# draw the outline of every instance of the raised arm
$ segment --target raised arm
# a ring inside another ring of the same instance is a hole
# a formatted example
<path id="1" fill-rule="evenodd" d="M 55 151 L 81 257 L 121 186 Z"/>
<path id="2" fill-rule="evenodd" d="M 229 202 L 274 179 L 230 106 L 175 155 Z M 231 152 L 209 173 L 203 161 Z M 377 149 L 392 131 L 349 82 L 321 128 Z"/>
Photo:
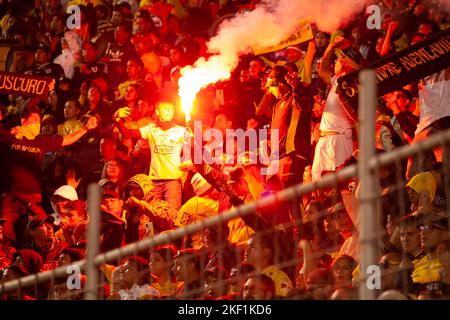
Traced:
<path id="1" fill-rule="evenodd" d="M 304 66 L 305 70 L 303 82 L 307 83 L 307 84 L 311 83 L 312 79 L 312 66 L 314 57 L 316 52 L 316 47 L 315 42 L 316 41 L 313 40 L 309 41 L 304 61 Z"/>
<path id="2" fill-rule="evenodd" d="M 319 67 L 319 75 L 325 83 L 330 84 L 333 73 L 331 69 L 331 63 L 332 63 L 331 59 L 335 49 L 343 43 L 344 39 L 345 38 L 341 36 L 337 36 L 333 42 L 329 44 L 322 58 L 322 61 Z"/>
<path id="3" fill-rule="evenodd" d="M 380 55 L 382 57 L 386 56 L 390 52 L 392 47 L 391 42 L 392 36 L 395 31 L 398 27 L 398 23 L 396 22 L 391 22 L 389 25 L 389 27 L 384 40 Z"/>
<path id="4" fill-rule="evenodd" d="M 320 77 L 326 84 L 330 84 L 331 83 L 331 79 L 333 74 L 331 70 L 331 59 L 335 48 L 334 44 L 330 43 L 327 48 L 324 54 L 321 62 L 319 68 L 318 73 Z"/>
<path id="5" fill-rule="evenodd" d="M 95 116 L 91 116 L 88 120 L 86 124 L 80 129 L 69 135 L 63 137 L 62 147 L 67 146 L 72 144 L 76 142 L 90 130 L 95 129 L 98 125 L 98 120 Z"/>
<path id="6" fill-rule="evenodd" d="M 124 118 L 130 115 L 131 111 L 128 107 L 124 107 L 126 108 L 121 108 L 116 111 L 113 117 L 114 120 L 120 132 L 125 138 L 132 139 L 141 139 L 142 137 L 141 133 L 139 129 L 129 129 L 125 126 L 125 122 Z"/>

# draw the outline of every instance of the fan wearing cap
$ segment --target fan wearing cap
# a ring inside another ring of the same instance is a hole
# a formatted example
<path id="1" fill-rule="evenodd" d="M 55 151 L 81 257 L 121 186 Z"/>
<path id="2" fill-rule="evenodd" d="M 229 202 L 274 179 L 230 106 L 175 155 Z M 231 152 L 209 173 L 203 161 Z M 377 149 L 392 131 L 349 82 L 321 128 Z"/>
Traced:
<path id="1" fill-rule="evenodd" d="M 331 85 L 331 89 L 328 95 L 320 124 L 321 135 L 316 146 L 312 168 L 312 180 L 317 181 L 320 177 L 323 171 L 333 171 L 352 155 L 353 149 L 353 137 L 352 128 L 357 120 L 353 110 L 346 105 L 341 99 L 337 90 L 339 87 L 337 81 L 339 77 L 358 69 L 361 62 L 361 54 L 348 45 L 348 41 L 341 36 L 337 36 L 334 41 L 329 44 L 324 54 L 322 62 L 319 69 L 319 75 L 325 83 Z M 338 57 L 335 62 L 334 67 L 334 72 L 330 70 L 332 55 L 338 47 L 339 49 L 336 53 Z"/>
<path id="2" fill-rule="evenodd" d="M 35 63 L 31 71 L 31 74 L 39 76 L 48 76 L 54 79 L 56 82 L 64 78 L 64 69 L 58 64 L 51 62 L 51 55 L 52 57 L 51 51 L 49 47 L 42 43 L 35 49 Z"/>
<path id="3" fill-rule="evenodd" d="M 269 167 L 269 175 L 277 175 L 285 187 L 294 185 L 302 182 L 304 169 L 310 162 L 311 150 L 310 142 L 311 140 L 311 116 L 314 103 L 312 92 L 303 84 L 295 84 L 287 77 L 288 73 L 286 68 L 281 66 L 274 66 L 270 72 L 265 87 L 276 99 L 276 103 L 273 107 L 272 111 L 271 130 L 278 130 L 278 141 L 272 145 L 271 156 L 271 163 Z"/>
<path id="4" fill-rule="evenodd" d="M 48 216 L 44 218 L 36 217 L 28 222 L 27 229 L 29 236 L 30 234 L 31 242 L 29 248 L 40 254 L 43 260 L 42 271 L 51 270 L 56 268 L 58 259 L 61 253 L 68 245 L 66 242 L 60 241 L 54 236 L 53 225 L 54 220 L 52 216 Z"/>
<path id="5" fill-rule="evenodd" d="M 126 213 L 123 207 L 123 202 L 118 193 L 113 190 L 104 190 L 102 194 L 102 198 L 100 206 L 102 214 L 101 217 L 100 246 L 100 251 L 105 252 L 117 248 L 123 245 L 125 241 L 125 235 L 127 224 L 126 217 Z"/>
<path id="6" fill-rule="evenodd" d="M 209 217 L 218 213 L 219 201 L 219 194 L 199 173 L 195 173 L 192 177 L 190 181 L 191 184 L 195 193 L 195 196 L 186 201 L 180 209 L 174 220 L 174 225 L 178 227 L 185 226 L 192 223 Z M 195 248 L 200 246 L 200 234 L 196 234 L 190 236 L 193 242 L 192 244 Z"/>
<path id="7" fill-rule="evenodd" d="M 438 296 L 448 295 L 450 290 L 450 258 L 449 241 L 450 237 L 448 217 L 436 214 L 422 215 L 418 220 L 422 250 L 427 254 L 422 258 L 413 261 L 414 269 L 411 275 L 412 280 L 415 285 L 419 286 L 419 291 L 431 292 Z"/>
<path id="8" fill-rule="evenodd" d="M 243 170 L 238 166 L 234 166 L 235 155 L 224 155 L 224 159 L 222 159 L 222 164 L 212 164 L 211 166 L 205 162 L 199 163 L 184 162 L 183 167 L 188 163 L 188 166 L 192 166 L 194 170 L 200 174 L 211 186 L 219 192 L 218 201 L 218 213 L 232 209 L 233 205 L 236 207 L 246 201 L 252 201 L 252 196 L 249 191 L 247 184 L 243 178 Z M 239 245 L 243 245 L 247 241 L 249 236 L 254 232 L 250 227 L 245 224 L 241 217 L 228 221 L 229 232 L 228 239 L 232 244 Z M 184 216 L 181 211 L 177 218 L 176 223 L 188 223 L 191 219 L 192 215 Z M 195 143 L 196 152 L 202 152 L 201 146 Z"/>
<path id="9" fill-rule="evenodd" d="M 266 182 L 266 176 L 262 174 L 264 165 L 257 161 L 256 154 L 249 152 L 245 152 L 237 157 L 238 166 L 231 166 L 227 164 L 222 165 L 194 164 L 195 170 L 202 175 L 209 184 L 219 191 L 219 206 L 218 213 L 235 208 L 244 203 L 253 201 L 282 189 L 282 187 L 276 177 Z M 286 211 L 283 204 L 277 203 L 276 205 L 264 207 L 260 207 L 258 214 L 254 215 L 250 215 L 233 219 L 228 222 L 229 231 L 228 240 L 233 244 L 239 246 L 245 245 L 250 236 L 256 230 L 277 226 L 290 220 L 288 208 Z M 197 149 L 201 146 L 195 146 Z"/>
<path id="10" fill-rule="evenodd" d="M 56 190 L 53 194 L 50 199 L 51 205 L 54 211 L 52 215 L 54 219 L 54 224 L 59 225 L 65 206 L 69 201 L 74 201 L 78 200 L 78 196 L 76 191 L 74 187 L 70 185 L 63 185 Z"/>

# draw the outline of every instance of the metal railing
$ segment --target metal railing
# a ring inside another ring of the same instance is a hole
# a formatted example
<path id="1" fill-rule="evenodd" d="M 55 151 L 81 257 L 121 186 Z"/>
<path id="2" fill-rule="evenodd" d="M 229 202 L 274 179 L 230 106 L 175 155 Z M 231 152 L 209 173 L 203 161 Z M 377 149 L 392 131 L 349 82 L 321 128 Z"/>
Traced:
<path id="1" fill-rule="evenodd" d="M 360 266 L 361 273 L 359 291 L 359 299 L 376 299 L 377 292 L 369 288 L 363 284 L 367 278 L 364 271 L 371 265 L 377 264 L 379 255 L 377 244 L 384 231 L 378 224 L 376 219 L 379 208 L 380 189 L 377 172 L 380 167 L 391 165 L 396 165 L 402 160 L 412 156 L 419 155 L 438 146 L 445 146 L 450 144 L 450 130 L 438 133 L 421 142 L 411 145 L 406 145 L 389 152 L 376 155 L 374 151 L 375 97 L 373 91 L 374 83 L 373 74 L 366 74 L 362 72 L 360 81 L 362 85 L 360 105 L 365 107 L 360 109 L 360 149 L 358 166 L 354 165 L 348 166 L 334 173 L 325 175 L 315 182 L 294 186 L 263 198 L 255 202 L 243 205 L 233 210 L 221 213 L 183 227 L 159 234 L 152 238 L 145 239 L 104 253 L 96 254 L 96 248 L 92 249 L 92 239 L 98 239 L 99 228 L 97 223 L 92 223 L 95 219 L 90 218 L 91 223 L 88 232 L 88 254 L 86 259 L 73 263 L 88 274 L 88 282 L 85 289 L 85 299 L 96 299 L 100 282 L 96 276 L 99 266 L 109 263 L 115 263 L 125 257 L 135 255 L 141 252 L 148 252 L 151 248 L 168 243 L 199 232 L 207 228 L 216 226 L 235 218 L 257 213 L 258 208 L 281 202 L 290 202 L 293 208 L 297 211 L 302 197 L 325 188 L 335 188 L 344 181 L 360 176 L 360 188 L 361 192 L 358 199 L 360 212 L 360 247 L 361 251 Z M 41 284 L 67 277 L 67 265 L 51 271 L 42 272 L 5 283 L 0 284 L 0 294 L 19 291 L 31 287 L 36 287 Z M 284 266 L 299 263 L 299 257 L 292 257 L 292 261 L 284 261 Z M 93 210 L 89 210 L 90 215 L 99 215 Z M 300 223 L 301 219 L 292 223 Z"/>

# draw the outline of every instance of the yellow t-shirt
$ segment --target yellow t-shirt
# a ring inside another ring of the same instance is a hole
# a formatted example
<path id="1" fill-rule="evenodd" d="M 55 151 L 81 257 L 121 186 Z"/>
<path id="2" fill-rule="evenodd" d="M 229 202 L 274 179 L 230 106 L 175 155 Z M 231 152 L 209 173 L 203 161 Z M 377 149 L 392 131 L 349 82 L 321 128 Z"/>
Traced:
<path id="1" fill-rule="evenodd" d="M 68 120 L 64 122 L 64 123 L 57 126 L 57 131 L 58 135 L 65 136 L 69 135 L 73 133 L 82 128 L 83 125 L 82 124 L 80 120 Z"/>
<path id="2" fill-rule="evenodd" d="M 174 225 L 178 227 L 182 227 L 195 222 L 199 220 L 202 220 L 218 213 L 218 208 L 219 204 L 217 200 L 196 196 L 194 196 L 187 201 L 179 210 L 177 215 L 174 221 Z M 192 246 L 195 248 L 200 248 L 202 245 L 201 237 L 201 233 L 197 233 L 192 235 L 191 234 L 192 242 Z"/>
<path id="3" fill-rule="evenodd" d="M 218 201 L 213 199 L 196 196 L 194 196 L 187 201 L 180 209 L 174 222 L 174 226 L 180 227 L 185 226 L 194 222 L 198 220 L 201 220 L 218 213 Z"/>
<path id="4" fill-rule="evenodd" d="M 414 269 L 411 276 L 413 283 L 426 283 L 437 282 L 441 280 L 440 272 L 444 267 L 439 259 L 430 260 L 426 254 L 423 258 L 413 261 Z"/>

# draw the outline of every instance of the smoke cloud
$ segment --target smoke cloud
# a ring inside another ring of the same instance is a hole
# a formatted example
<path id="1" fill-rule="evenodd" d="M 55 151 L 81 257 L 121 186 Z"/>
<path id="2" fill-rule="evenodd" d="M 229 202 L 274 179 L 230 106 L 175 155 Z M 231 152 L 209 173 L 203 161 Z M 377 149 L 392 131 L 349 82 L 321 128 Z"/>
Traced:
<path id="1" fill-rule="evenodd" d="M 450 0 L 438 0 L 439 3 L 442 8 L 442 9 L 448 13 L 450 12 Z"/>
<path id="2" fill-rule="evenodd" d="M 259 6 L 253 11 L 238 14 L 232 19 L 222 23 L 216 36 L 207 43 L 208 50 L 212 55 L 208 59 L 200 58 L 194 65 L 183 68 L 181 72 L 182 76 L 179 81 L 179 94 L 181 98 L 183 111 L 189 113 L 196 94 L 202 88 L 210 84 L 229 78 L 233 69 L 237 66 L 240 54 L 247 53 L 253 48 L 263 48 L 276 45 L 291 32 L 301 18 L 308 17 L 317 25 L 320 30 L 328 32 L 333 32 L 350 19 L 363 10 L 368 0 L 263 0 Z"/>

